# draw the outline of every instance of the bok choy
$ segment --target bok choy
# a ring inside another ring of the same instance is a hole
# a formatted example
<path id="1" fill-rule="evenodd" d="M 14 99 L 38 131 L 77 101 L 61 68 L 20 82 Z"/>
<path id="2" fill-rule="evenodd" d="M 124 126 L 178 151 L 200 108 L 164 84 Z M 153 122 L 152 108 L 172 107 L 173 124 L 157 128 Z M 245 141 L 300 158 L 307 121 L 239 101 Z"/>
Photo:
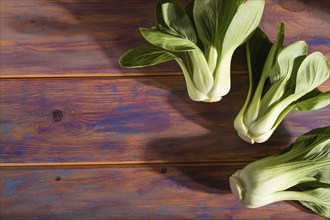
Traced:
<path id="1" fill-rule="evenodd" d="M 241 170 L 239 170 L 230 177 L 230 186 L 233 193 L 247 208 L 256 208 L 279 201 L 290 200 L 296 201 L 305 207 L 326 218 L 330 218 L 330 127 L 322 127 L 309 132 L 297 138 L 287 151 L 281 154 L 261 159 L 249 164 Z"/>
<path id="2" fill-rule="evenodd" d="M 248 94 L 244 105 L 235 119 L 234 126 L 241 138 L 250 143 L 262 143 L 269 139 L 272 134 L 286 115 L 294 108 L 300 111 L 315 110 L 327 106 L 330 101 L 330 92 L 328 91 L 323 93 L 316 88 L 329 78 L 329 66 L 327 58 L 319 52 L 315 52 L 307 56 L 307 44 L 303 41 L 295 42 L 283 47 L 284 33 L 284 24 L 280 24 L 277 38 L 274 44 L 272 45 L 266 35 L 258 28 L 247 43 L 247 52 L 248 70 L 250 78 L 250 84 Z"/>
<path id="3" fill-rule="evenodd" d="M 148 43 L 137 48 L 131 49 L 122 55 L 119 62 L 121 66 L 129 68 L 136 68 L 150 66 L 169 61 L 174 60 L 178 63 L 182 70 L 185 79 L 188 92 L 190 98 L 195 101 L 213 102 L 218 101 L 230 91 L 230 69 L 232 56 L 237 47 L 243 44 L 258 26 L 260 22 L 265 4 L 265 0 L 193 0 L 184 8 L 175 0 L 158 0 L 156 7 L 156 11 L 157 25 L 151 28 L 140 28 L 140 32 Z"/>

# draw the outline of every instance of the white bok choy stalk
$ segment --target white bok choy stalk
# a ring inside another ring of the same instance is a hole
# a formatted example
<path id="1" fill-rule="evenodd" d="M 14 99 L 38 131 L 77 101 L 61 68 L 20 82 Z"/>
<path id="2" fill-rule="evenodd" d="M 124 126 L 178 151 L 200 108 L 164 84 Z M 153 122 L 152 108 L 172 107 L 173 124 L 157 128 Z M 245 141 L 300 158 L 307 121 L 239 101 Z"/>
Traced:
<path id="1" fill-rule="evenodd" d="M 290 200 L 295 201 L 319 215 L 326 218 L 330 218 L 330 126 L 319 128 L 309 132 L 297 138 L 295 142 L 283 153 L 258 160 L 249 164 L 241 170 L 236 171 L 229 179 L 231 189 L 233 194 L 241 201 L 243 205 L 249 208 L 257 208 L 274 202 Z"/>
<path id="2" fill-rule="evenodd" d="M 247 43 L 247 59 L 250 82 L 248 94 L 244 105 L 236 117 L 234 122 L 234 126 L 241 138 L 246 141 L 253 144 L 254 142 L 261 143 L 267 141 L 271 136 L 280 123 L 289 112 L 294 109 L 301 111 L 315 110 L 329 105 L 330 101 L 330 92 L 321 92 L 316 88 L 329 78 L 329 66 L 327 58 L 319 52 L 315 52 L 307 56 L 307 44 L 303 41 L 298 41 L 283 47 L 284 33 L 284 24 L 279 24 L 279 30 L 277 38 L 274 44 L 272 45 L 266 35 L 258 28 Z"/>
<path id="3" fill-rule="evenodd" d="M 190 98 L 195 101 L 212 102 L 220 101 L 222 97 L 228 93 L 230 89 L 230 69 L 232 56 L 237 47 L 243 44 L 258 26 L 260 22 L 265 4 L 265 0 L 192 0 L 185 8 L 181 7 L 176 0 L 158 0 L 156 7 L 156 11 L 157 25 L 151 28 L 140 28 L 140 32 L 148 43 L 142 46 L 129 50 L 121 56 L 119 62 L 122 67 L 135 68 L 150 66 L 169 61 L 174 60 L 178 63 L 182 70 L 185 79 L 188 92 Z"/>

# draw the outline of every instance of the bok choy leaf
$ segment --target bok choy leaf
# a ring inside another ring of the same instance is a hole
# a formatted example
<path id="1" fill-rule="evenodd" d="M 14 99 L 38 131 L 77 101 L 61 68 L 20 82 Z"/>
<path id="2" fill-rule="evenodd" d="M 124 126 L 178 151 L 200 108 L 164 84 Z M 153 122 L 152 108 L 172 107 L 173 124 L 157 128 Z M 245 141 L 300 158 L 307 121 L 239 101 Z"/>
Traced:
<path id="1" fill-rule="evenodd" d="M 301 205 L 311 210 L 322 217 L 330 218 L 330 126 L 319 128 L 309 132 L 297 138 L 295 142 L 284 152 L 280 154 L 257 160 L 249 164 L 241 170 L 236 171 L 229 179 L 232 192 L 247 208 L 257 208 L 275 202 L 289 200 L 297 201 Z"/>
<path id="2" fill-rule="evenodd" d="M 243 44 L 259 25 L 265 4 L 265 0 L 209 0 L 197 1 L 193 0 L 184 8 L 175 0 L 158 0 L 156 7 L 156 15 L 157 25 L 151 28 L 140 28 L 141 34 L 150 45 L 134 48 L 122 55 L 119 61 L 121 66 L 129 68 L 135 68 L 154 65 L 171 60 L 176 60 L 182 70 L 187 86 L 188 93 L 191 99 L 195 101 L 213 102 L 218 101 L 230 91 L 230 69 L 232 56 L 237 47 Z M 156 53 L 151 53 L 153 48 Z"/>
<path id="3" fill-rule="evenodd" d="M 314 110 L 324 107 L 330 103 L 330 96 L 329 92 L 322 93 L 316 89 L 329 78 L 329 66 L 327 58 L 323 56 L 320 52 L 315 52 L 307 56 L 307 44 L 302 41 L 295 42 L 283 47 L 284 31 L 284 25 L 280 24 L 277 38 L 274 44 L 270 47 L 271 44 L 267 37 L 259 28 L 250 39 L 247 44 L 247 53 L 248 69 L 250 77 L 250 82 L 249 91 L 244 105 L 236 117 L 234 122 L 234 126 L 241 138 L 250 143 L 261 143 L 267 141 L 283 119 L 291 110 L 295 108 L 300 111 Z M 259 65 L 264 62 L 264 65 Z"/>

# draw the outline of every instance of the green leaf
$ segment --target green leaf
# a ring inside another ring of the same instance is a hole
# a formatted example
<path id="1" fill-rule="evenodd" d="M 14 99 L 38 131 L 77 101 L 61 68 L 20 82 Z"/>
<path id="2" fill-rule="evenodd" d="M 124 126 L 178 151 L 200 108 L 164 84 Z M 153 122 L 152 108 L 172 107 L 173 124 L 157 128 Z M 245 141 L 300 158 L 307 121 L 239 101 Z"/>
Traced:
<path id="1" fill-rule="evenodd" d="M 248 106 L 252 101 L 251 97 L 255 92 L 261 77 L 263 66 L 266 60 L 268 54 L 272 45 L 267 36 L 259 27 L 254 33 L 248 41 L 246 45 L 247 63 L 248 70 L 249 76 L 249 88 L 247 96 L 244 104 L 234 121 L 234 126 L 238 133 L 241 137 L 246 139 L 246 141 L 251 142 L 246 138 L 248 135 L 248 129 L 247 124 L 244 123 L 244 115 L 246 110 Z"/>
<path id="2" fill-rule="evenodd" d="M 298 137 L 295 141 L 290 147 L 290 154 L 286 154 L 286 153 L 279 155 L 283 161 L 294 160 L 298 161 L 299 160 L 308 160 L 312 161 L 313 160 L 317 161 L 330 160 L 330 126 L 325 126 L 327 127 L 318 128 L 308 132 L 303 135 Z M 328 181 L 330 184 L 330 178 Z"/>
<path id="3" fill-rule="evenodd" d="M 154 45 L 170 51 L 179 52 L 187 51 L 196 49 L 198 48 L 196 44 L 195 44 L 191 41 L 187 39 L 178 37 L 179 36 L 172 35 L 168 33 L 161 32 L 161 31 L 156 29 L 140 28 L 140 31 L 144 38 L 150 43 Z"/>
<path id="4" fill-rule="evenodd" d="M 276 102 L 286 97 L 284 95 L 287 91 L 287 86 L 290 82 L 289 80 L 293 71 L 295 64 L 296 59 L 300 57 L 305 57 L 307 53 L 307 44 L 303 41 L 299 41 L 289 45 L 281 50 L 277 57 L 277 61 L 275 66 L 271 70 L 269 75 L 271 86 L 265 95 L 261 98 L 260 112 L 260 116 L 263 115 L 272 104 L 276 104 Z"/>
<path id="5" fill-rule="evenodd" d="M 310 209 L 321 216 L 330 218 L 330 135 L 330 126 L 311 131 L 297 138 L 290 148 L 280 154 L 260 159 L 249 164 L 241 170 L 239 170 L 232 175 L 229 180 L 232 191 L 241 201 L 246 207 L 255 208 L 276 202 L 289 200 L 298 201 L 304 206 Z"/>
<path id="6" fill-rule="evenodd" d="M 158 0 L 156 7 L 156 16 L 158 24 L 152 28 L 141 28 L 140 31 L 145 40 L 158 49 L 154 60 L 147 56 L 153 53 L 149 51 L 143 51 L 139 54 L 133 50 L 129 51 L 121 60 L 122 66 L 139 67 L 153 65 L 158 62 L 163 62 L 168 59 L 175 59 L 183 70 L 185 77 L 189 77 L 188 83 L 189 87 L 189 95 L 195 100 L 209 102 L 218 101 L 230 91 L 230 72 L 232 55 L 237 46 L 243 43 L 258 26 L 263 10 L 265 0 L 197 0 L 192 0 L 185 8 L 181 6 L 177 0 Z M 185 52 L 185 59 L 181 59 L 175 54 L 169 54 L 169 52 Z M 227 48 L 226 53 L 222 54 L 223 47 Z M 127 56 L 131 56 L 132 61 L 129 62 Z M 159 48 L 161 48 L 167 52 L 160 52 Z M 199 90 L 195 94 L 192 89 Z M 235 35 L 234 31 L 241 33 Z M 203 44 L 201 38 L 205 39 Z M 228 43 L 224 43 L 227 39 Z"/>
<path id="7" fill-rule="evenodd" d="M 246 46 L 247 54 L 247 58 L 248 70 L 250 78 L 250 83 L 251 93 L 254 93 L 260 80 L 264 64 L 265 64 L 268 55 L 272 46 L 272 44 L 265 33 L 259 28 L 256 29 L 256 30 L 249 40 Z"/>
<path id="8" fill-rule="evenodd" d="M 196 88 L 194 81 L 193 81 L 191 73 L 187 69 L 185 64 L 181 58 L 179 58 L 175 60 L 177 61 L 177 62 L 181 68 L 184 76 L 188 92 L 189 97 L 193 100 L 196 101 L 204 101 L 208 99 L 209 97 L 206 96 L 205 93 L 203 93 Z"/>
<path id="9" fill-rule="evenodd" d="M 237 4 L 238 6 L 244 3 L 245 0 L 237 0 Z"/>
<path id="10" fill-rule="evenodd" d="M 277 57 L 280 51 L 280 50 L 283 46 L 284 39 L 285 35 L 285 27 L 284 23 L 279 23 L 278 26 L 278 33 L 275 41 L 268 55 L 265 63 L 263 69 L 263 79 L 261 82 L 265 81 L 274 65 L 275 65 Z"/>
<path id="11" fill-rule="evenodd" d="M 121 56 L 119 62 L 122 67 L 132 68 L 136 68 L 150 66 L 158 64 L 172 60 L 177 58 L 179 57 L 175 54 L 153 45 L 144 45 L 139 47 L 132 49 L 129 50 Z"/>
<path id="12" fill-rule="evenodd" d="M 238 7 L 237 2 L 230 0 L 231 1 L 225 0 L 199 0 L 195 1 L 193 11 L 194 20 L 196 25 L 197 31 L 199 37 L 203 43 L 205 48 L 209 48 L 209 45 L 217 46 L 220 53 L 224 36 L 229 25 L 236 12 Z"/>
<path id="13" fill-rule="evenodd" d="M 277 62 L 279 66 L 279 71 L 271 71 L 271 75 L 270 73 L 269 76 L 271 84 L 274 84 L 284 78 L 286 80 L 290 78 L 291 74 L 294 64 L 295 59 L 302 56 L 306 56 L 307 54 L 307 48 L 308 48 L 307 44 L 303 41 L 297 41 L 287 46 L 282 49 L 281 50 L 277 57 Z"/>
<path id="14" fill-rule="evenodd" d="M 323 187 L 327 185 L 330 191 L 330 126 L 315 129 L 297 138 L 295 142 L 291 146 L 290 150 L 292 153 L 287 156 L 285 154 L 281 155 L 281 159 L 285 158 L 285 160 L 297 160 L 308 161 L 306 160 L 313 161 L 311 160 L 318 161 L 328 161 L 328 166 L 318 169 L 314 172 L 311 172 L 310 176 L 314 178 L 314 181 L 305 183 L 299 186 L 319 187 Z"/>
<path id="15" fill-rule="evenodd" d="M 245 42 L 245 41 L 253 32 L 258 26 L 260 22 L 265 4 L 265 0 L 248 0 L 239 6 L 237 11 L 229 25 L 225 35 L 223 43 L 222 54 L 228 53 L 232 53 L 236 48 Z"/>
<path id="16" fill-rule="evenodd" d="M 167 27 L 167 25 L 164 20 L 163 15 L 162 8 L 162 4 L 167 3 L 169 3 L 178 4 L 177 0 L 157 0 L 156 7 L 156 17 L 157 23 L 163 26 L 163 27 Z"/>
<path id="17" fill-rule="evenodd" d="M 215 79 L 214 82 L 215 85 L 212 89 L 208 94 L 210 96 L 223 96 L 227 94 L 230 90 L 231 85 L 230 74 L 231 60 L 234 52 L 236 48 L 245 42 L 245 41 L 253 32 L 259 25 L 265 4 L 265 0 L 257 1 L 249 0 L 240 5 L 229 26 L 225 34 L 222 46 L 221 54 L 218 53 L 219 58 L 216 63 L 216 67 L 213 74 Z"/>
<path id="18" fill-rule="evenodd" d="M 194 28 L 195 32 L 195 33 L 197 36 L 197 31 L 196 24 L 195 24 L 193 12 L 195 0 L 191 0 L 186 6 L 185 9 L 186 13 L 190 20 Z M 202 42 L 199 37 L 198 38 L 196 35 L 197 41 L 197 43 L 196 43 L 198 47 L 199 47 L 201 51 L 204 51 L 204 47 Z"/>
<path id="19" fill-rule="evenodd" d="M 297 76 L 295 93 L 299 94 L 303 93 L 303 95 L 311 91 L 320 85 L 328 78 L 329 78 L 329 67 L 327 58 L 321 53 L 319 52 L 314 52 L 305 59 L 301 65 L 298 71 Z"/>
<path id="20" fill-rule="evenodd" d="M 315 142 L 315 141 L 317 142 L 327 140 L 329 137 L 330 139 L 330 126 L 325 126 L 327 127 L 318 128 L 308 132 L 295 139 L 296 146 L 298 142 L 302 142 L 300 143 L 302 144 L 306 143 L 306 139 L 310 139 L 311 142 L 308 143 Z M 320 141 L 316 141 L 317 140 L 318 140 Z"/>
<path id="21" fill-rule="evenodd" d="M 197 89 L 205 94 L 209 92 L 212 87 L 214 83 L 214 81 L 212 73 L 209 69 L 208 65 L 203 53 L 198 49 L 196 50 L 188 51 L 187 54 L 187 59 L 190 64 L 192 68 L 191 74 L 195 85 Z"/>
<path id="22" fill-rule="evenodd" d="M 263 64 L 262 72 L 259 78 L 259 69 L 251 69 L 249 73 L 254 80 L 259 80 L 257 87 L 253 95 L 250 100 L 249 105 L 244 113 L 243 119 L 245 125 L 250 125 L 258 119 L 260 108 L 260 103 L 263 93 L 268 90 L 270 85 L 267 82 L 267 80 L 269 73 L 275 64 L 277 56 L 283 44 L 285 32 L 285 26 L 282 22 L 278 26 L 278 33 L 276 39 L 269 52 L 265 62 Z M 255 55 L 250 57 L 251 61 L 251 65 L 256 65 L 253 63 L 257 63 L 257 65 L 260 65 L 258 55 L 260 51 L 262 51 L 261 56 L 265 55 L 265 51 L 259 50 L 255 50 Z M 258 44 L 258 38 L 255 43 Z M 253 76 L 256 75 L 256 77 Z M 252 54 L 252 49 L 251 52 Z"/>
<path id="23" fill-rule="evenodd" d="M 319 202 L 301 201 L 300 202 L 301 204 L 314 212 L 321 216 L 329 219 L 330 217 L 330 189 L 329 187 L 327 188 L 318 188 L 310 190 L 308 192 L 311 196 L 315 197 L 315 200 L 320 201 L 324 201 L 323 203 Z"/>
<path id="24" fill-rule="evenodd" d="M 158 22 L 164 27 L 171 30 L 172 32 L 176 33 L 180 37 L 188 39 L 194 43 L 198 42 L 197 41 L 196 33 L 195 32 L 194 27 L 188 16 L 185 11 L 176 1 L 170 0 L 161 0 L 163 1 L 159 1 L 156 7 L 156 14 Z"/>
<path id="25" fill-rule="evenodd" d="M 290 75 L 291 75 L 290 79 L 288 79 L 288 82 L 286 86 L 286 96 L 283 96 L 283 98 L 289 95 L 294 93 L 295 91 L 296 84 L 298 71 L 303 61 L 306 59 L 307 55 L 301 55 L 303 56 L 296 57 L 294 61 L 294 65 L 293 67 Z"/>
<path id="26" fill-rule="evenodd" d="M 324 107 L 328 105 L 330 105 L 330 91 L 325 92 L 323 93 L 316 89 L 309 93 L 305 95 L 305 96 L 298 100 L 295 106 L 297 110 L 302 111 L 316 110 Z"/>
<path id="27" fill-rule="evenodd" d="M 278 117 L 283 117 L 283 112 L 288 113 L 286 109 L 291 108 L 292 104 L 299 99 L 316 88 L 318 86 L 324 82 L 329 76 L 329 67 L 326 58 L 319 52 L 314 52 L 305 59 L 300 66 L 297 74 L 296 87 L 294 94 L 291 94 L 278 102 L 263 115 L 256 121 L 252 123 L 248 130 L 255 135 L 260 135 L 268 132 L 273 130 L 274 126 L 278 126 Z"/>

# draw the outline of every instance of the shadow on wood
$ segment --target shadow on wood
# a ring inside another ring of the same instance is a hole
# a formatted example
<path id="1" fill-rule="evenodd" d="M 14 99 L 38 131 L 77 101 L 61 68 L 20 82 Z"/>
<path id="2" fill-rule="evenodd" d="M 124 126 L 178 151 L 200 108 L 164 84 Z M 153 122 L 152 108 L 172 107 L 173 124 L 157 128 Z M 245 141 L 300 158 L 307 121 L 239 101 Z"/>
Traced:
<path id="1" fill-rule="evenodd" d="M 178 159 L 183 162 L 195 161 L 197 166 L 204 162 L 196 160 L 204 154 L 209 155 L 208 159 L 214 161 L 214 166 L 208 166 L 197 169 L 189 167 L 174 166 L 174 169 L 187 176 L 191 181 L 181 181 L 177 179 L 178 183 L 194 190 L 204 191 L 210 193 L 218 193 L 223 194 L 230 193 L 229 182 L 229 178 L 236 170 L 241 169 L 249 163 L 255 160 L 281 152 L 282 147 L 289 145 L 288 136 L 282 136 L 282 132 L 287 133 L 285 128 L 282 124 L 279 128 L 280 132 L 276 132 L 268 143 L 251 145 L 242 141 L 238 138 L 232 137 L 237 134 L 224 131 L 217 133 L 212 131 L 205 135 L 188 138 L 182 137 L 162 138 L 151 141 L 145 152 L 145 160 L 148 160 L 150 157 L 159 159 L 167 163 L 173 163 L 172 157 Z M 153 167 L 155 172 L 159 172 L 159 169 Z M 220 160 L 219 154 L 223 158 L 227 158 Z M 214 145 L 219 146 L 214 148 Z M 214 149 L 218 149 L 216 152 Z"/>
<path id="2" fill-rule="evenodd" d="M 172 158 L 182 155 L 181 161 L 193 161 L 198 155 L 205 154 L 209 154 L 208 150 L 208 146 L 213 145 L 219 145 L 219 151 L 214 154 L 213 160 L 217 162 L 217 155 L 227 153 L 226 148 L 237 149 L 237 153 L 232 153 L 236 151 L 228 152 L 228 160 L 235 161 L 239 164 L 244 165 L 244 152 L 251 149 L 260 150 L 260 146 L 256 147 L 249 146 L 240 140 L 237 136 L 232 124 L 235 116 L 238 112 L 244 101 L 245 95 L 243 90 L 247 92 L 247 77 L 240 79 L 237 85 L 233 85 L 233 91 L 219 103 L 208 104 L 204 103 L 196 103 L 190 111 L 182 111 L 190 106 L 185 103 L 190 102 L 188 97 L 173 91 L 170 85 L 164 84 L 163 80 L 159 80 L 148 81 L 150 85 L 170 91 L 168 98 L 168 102 L 178 111 L 185 114 L 184 116 L 189 120 L 204 127 L 208 133 L 202 136 L 194 137 L 175 137 L 163 139 L 156 139 L 150 143 L 145 153 L 145 160 L 150 160 L 150 158 L 158 158 L 163 161 L 168 162 L 173 162 Z M 81 32 L 90 34 L 101 47 L 104 53 L 108 55 L 109 59 L 117 70 L 121 71 L 137 71 L 135 70 L 123 70 L 117 64 L 119 56 L 128 49 L 143 43 L 144 41 L 137 30 L 139 26 L 152 27 L 156 20 L 152 17 L 154 13 L 145 13 L 150 11 L 154 12 L 154 6 L 146 1 L 137 3 L 134 1 L 102 1 L 97 4 L 91 4 L 91 2 L 79 1 L 69 3 L 65 1 L 52 1 L 72 13 L 78 22 L 77 24 L 61 23 L 57 21 L 48 25 L 53 27 L 59 27 L 70 30 L 65 33 L 68 34 L 77 35 Z M 232 166 L 206 168 L 207 172 L 201 168 L 198 172 L 194 169 L 193 171 L 186 167 L 179 167 L 180 171 L 194 181 L 182 182 L 183 185 L 192 188 L 197 188 L 203 191 L 221 193 L 228 193 L 228 176 L 238 168 L 236 162 L 233 162 Z M 159 72 L 180 71 L 176 63 L 172 62 L 154 67 L 146 68 L 142 71 L 151 72 Z M 273 145 L 278 146 L 269 151 L 269 153 L 277 152 L 279 146 L 285 145 L 290 137 L 285 135 L 275 139 Z M 242 70 L 245 65 L 245 58 L 240 51 L 244 52 L 244 48 L 235 54 L 240 58 L 233 59 L 238 62 L 232 67 Z M 124 8 L 131 11 L 121 14 L 119 8 Z M 93 17 L 95 9 L 98 13 L 98 17 Z M 231 97 L 240 97 L 240 99 L 231 99 Z M 194 143 L 194 148 L 192 148 L 190 143 Z M 52 32 L 52 27 L 47 29 Z M 41 18 L 38 20 L 42 21 L 45 19 Z M 215 109 L 212 112 L 209 108 Z M 219 173 L 219 169 L 224 172 Z M 108 31 L 104 32 L 105 27 Z M 238 95 L 239 92 L 244 95 Z M 125 25 L 128 21 L 129 25 Z M 111 45 L 107 44 L 111 41 Z M 227 140 L 231 140 L 230 144 Z M 200 145 L 196 144 L 200 141 Z M 155 172 L 159 172 L 158 168 Z"/>

